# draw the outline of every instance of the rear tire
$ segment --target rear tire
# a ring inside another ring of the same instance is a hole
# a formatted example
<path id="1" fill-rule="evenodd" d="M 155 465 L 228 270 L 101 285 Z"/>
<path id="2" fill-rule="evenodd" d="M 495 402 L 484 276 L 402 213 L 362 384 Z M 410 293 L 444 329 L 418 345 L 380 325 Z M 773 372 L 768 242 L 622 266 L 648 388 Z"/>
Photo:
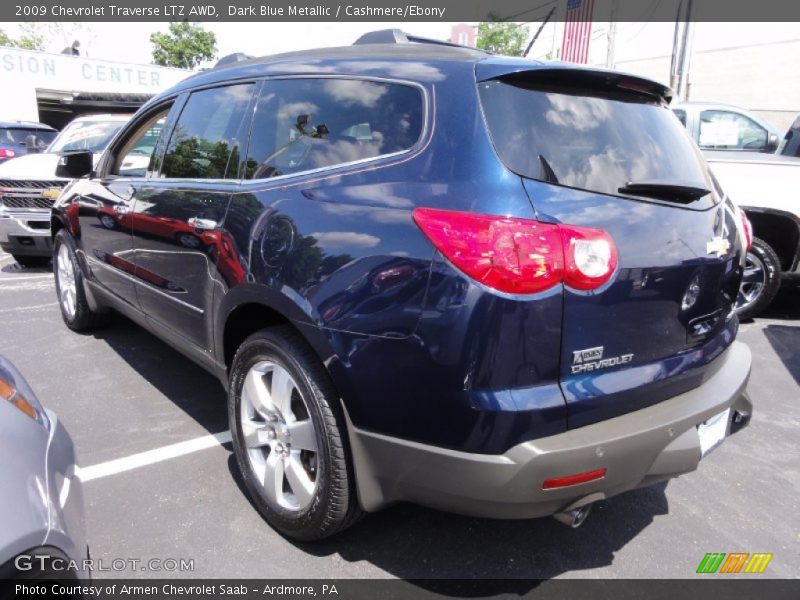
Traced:
<path id="1" fill-rule="evenodd" d="M 736 309 L 740 319 L 744 320 L 753 318 L 765 310 L 775 298 L 781 286 L 781 266 L 779 258 L 769 244 L 759 238 L 753 238 L 751 248 L 748 252 L 744 275 L 737 299 Z"/>
<path id="2" fill-rule="evenodd" d="M 27 268 L 39 268 L 46 267 L 50 263 L 51 259 L 49 256 L 34 256 L 18 255 L 12 254 L 12 256 L 20 266 Z"/>
<path id="3" fill-rule="evenodd" d="M 228 403 L 234 453 L 247 490 L 253 503 L 270 525 L 289 538 L 305 541 L 324 539 L 341 531 L 355 522 L 361 514 L 357 499 L 345 424 L 337 395 L 326 371 L 301 337 L 290 326 L 278 326 L 261 330 L 247 338 L 239 348 L 232 362 Z"/>
<path id="4" fill-rule="evenodd" d="M 78 332 L 90 331 L 104 325 L 107 321 L 108 315 L 104 313 L 94 312 L 89 305 L 84 290 L 84 278 L 77 259 L 75 242 L 72 237 L 66 230 L 62 229 L 55 235 L 53 251 L 53 261 L 56 291 L 63 320 L 69 329 Z"/>

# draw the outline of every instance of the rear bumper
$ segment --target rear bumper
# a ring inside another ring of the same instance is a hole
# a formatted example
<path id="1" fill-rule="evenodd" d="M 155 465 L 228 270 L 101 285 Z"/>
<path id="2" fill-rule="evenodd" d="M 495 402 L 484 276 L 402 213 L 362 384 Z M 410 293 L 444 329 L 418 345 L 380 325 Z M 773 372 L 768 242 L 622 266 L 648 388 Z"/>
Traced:
<path id="1" fill-rule="evenodd" d="M 17 255 L 36 256 L 49 256 L 52 252 L 52 243 L 50 235 L 50 211 L 45 210 L 17 211 L 12 212 L 3 208 L 0 212 L 0 248 L 6 252 Z"/>
<path id="2" fill-rule="evenodd" d="M 715 374 L 701 386 L 652 406 L 611 419 L 551 436 L 520 444 L 501 455 L 472 454 L 408 441 L 360 430 L 348 423 L 360 504 L 366 511 L 373 511 L 396 501 L 408 501 L 461 514 L 498 518 L 529 518 L 551 515 L 695 470 L 702 456 L 697 425 L 731 407 L 726 434 L 747 425 L 752 408 L 746 389 L 751 367 L 751 353 L 744 344 L 735 342 L 719 359 L 723 363 Z M 542 485 L 546 479 L 601 469 L 607 470 L 603 479 L 559 489 L 543 490 Z"/>

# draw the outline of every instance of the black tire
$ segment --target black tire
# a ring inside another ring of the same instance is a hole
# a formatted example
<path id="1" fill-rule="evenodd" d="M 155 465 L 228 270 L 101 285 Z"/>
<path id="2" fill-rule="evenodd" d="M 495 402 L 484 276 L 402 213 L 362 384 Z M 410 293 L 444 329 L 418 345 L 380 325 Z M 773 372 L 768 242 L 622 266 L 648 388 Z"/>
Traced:
<path id="1" fill-rule="evenodd" d="M 12 256 L 20 266 L 27 268 L 40 268 L 48 266 L 52 258 L 48 256 L 29 256 L 12 254 Z"/>
<path id="2" fill-rule="evenodd" d="M 338 533 L 353 524 L 362 515 L 358 503 L 346 429 L 341 407 L 329 376 L 317 357 L 299 335 L 290 326 L 277 326 L 261 330 L 247 338 L 237 350 L 231 369 L 228 404 L 234 452 L 244 482 L 252 502 L 271 526 L 288 538 L 303 541 L 319 540 Z M 309 505 L 303 509 L 291 510 L 270 502 L 263 485 L 259 482 L 249 459 L 241 424 L 242 394 L 245 378 L 252 367 L 262 361 L 269 361 L 282 367 L 290 374 L 303 398 L 316 433 L 317 450 L 315 460 L 316 487 Z"/>
<path id="3" fill-rule="evenodd" d="M 756 317 L 770 305 L 779 291 L 781 284 L 781 267 L 780 260 L 771 246 L 759 238 L 753 238 L 751 248 L 748 254 L 748 266 L 754 265 L 764 273 L 759 282 L 761 286 L 756 293 L 753 282 L 743 281 L 737 299 L 737 311 L 740 319 L 744 320 Z"/>
<path id="4" fill-rule="evenodd" d="M 62 318 L 69 329 L 78 332 L 84 332 L 93 330 L 106 324 L 108 320 L 108 313 L 93 312 L 87 301 L 84 289 L 84 278 L 77 259 L 75 242 L 72 237 L 66 230 L 62 229 L 55 235 L 53 247 L 53 267 L 56 291 Z M 75 277 L 75 297 L 74 302 L 75 308 L 73 314 L 69 314 L 62 301 L 62 285 L 59 272 L 59 254 L 62 247 L 66 248 L 67 254 Z"/>

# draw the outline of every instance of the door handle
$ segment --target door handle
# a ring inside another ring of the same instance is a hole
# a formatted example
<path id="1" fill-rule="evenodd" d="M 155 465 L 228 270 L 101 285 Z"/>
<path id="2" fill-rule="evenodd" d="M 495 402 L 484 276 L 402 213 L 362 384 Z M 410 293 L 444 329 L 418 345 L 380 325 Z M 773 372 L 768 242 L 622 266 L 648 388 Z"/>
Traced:
<path id="1" fill-rule="evenodd" d="M 196 217 L 192 217 L 187 220 L 187 222 L 189 225 L 197 229 L 201 229 L 206 230 L 215 229 L 218 225 L 216 221 L 209 219 L 202 218 Z"/>

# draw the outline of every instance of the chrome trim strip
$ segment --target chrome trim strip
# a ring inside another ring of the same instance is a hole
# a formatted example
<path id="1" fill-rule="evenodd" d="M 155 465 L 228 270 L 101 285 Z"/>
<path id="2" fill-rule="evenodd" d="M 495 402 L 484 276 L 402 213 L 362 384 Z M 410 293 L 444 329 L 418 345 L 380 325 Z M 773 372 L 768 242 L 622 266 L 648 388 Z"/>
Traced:
<path id="1" fill-rule="evenodd" d="M 104 263 L 84 253 L 88 264 L 91 266 L 99 266 L 113 273 L 131 281 L 136 284 L 140 285 L 160 295 L 202 315 L 206 312 L 204 309 L 197 307 L 178 298 L 174 297 L 150 284 L 147 282 L 133 276 L 126 272 Z"/>

